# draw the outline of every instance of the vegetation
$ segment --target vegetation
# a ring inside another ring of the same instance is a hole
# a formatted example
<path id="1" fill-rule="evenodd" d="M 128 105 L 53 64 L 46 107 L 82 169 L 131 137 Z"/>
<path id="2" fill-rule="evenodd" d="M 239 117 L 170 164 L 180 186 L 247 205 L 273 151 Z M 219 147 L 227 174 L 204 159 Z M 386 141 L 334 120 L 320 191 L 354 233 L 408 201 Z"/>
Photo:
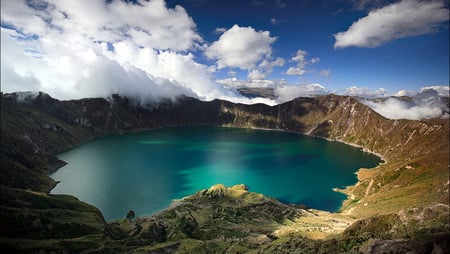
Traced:
<path id="1" fill-rule="evenodd" d="M 126 218 L 130 221 L 134 220 L 135 216 L 135 212 L 133 210 L 129 210 L 126 216 Z"/>
<path id="2" fill-rule="evenodd" d="M 17 94 L 1 94 L 1 101 L 0 248 L 9 252 L 63 252 L 120 253 L 126 252 L 147 253 L 388 253 L 414 251 L 418 253 L 449 252 L 449 171 L 449 120 L 437 119 L 426 121 L 387 120 L 350 97 L 330 95 L 313 98 L 301 98 L 276 106 L 235 104 L 223 101 L 202 102 L 191 98 L 183 97 L 174 102 L 165 100 L 156 105 L 140 105 L 114 94 L 109 100 L 99 99 L 87 99 L 72 101 L 59 101 L 41 93 L 35 97 L 28 97 Z M 281 203 L 260 194 L 249 192 L 245 185 L 229 187 L 217 185 L 175 202 L 168 208 L 150 217 L 135 218 L 131 209 L 123 220 L 106 223 L 99 210 L 70 196 L 47 194 L 56 184 L 47 174 L 65 164 L 54 155 L 102 135 L 173 126 L 198 124 L 250 128 L 265 128 L 298 132 L 331 140 L 361 145 L 364 150 L 380 154 L 386 162 L 374 169 L 361 169 L 358 173 L 358 183 L 343 190 L 349 197 L 339 213 L 329 213 Z"/>

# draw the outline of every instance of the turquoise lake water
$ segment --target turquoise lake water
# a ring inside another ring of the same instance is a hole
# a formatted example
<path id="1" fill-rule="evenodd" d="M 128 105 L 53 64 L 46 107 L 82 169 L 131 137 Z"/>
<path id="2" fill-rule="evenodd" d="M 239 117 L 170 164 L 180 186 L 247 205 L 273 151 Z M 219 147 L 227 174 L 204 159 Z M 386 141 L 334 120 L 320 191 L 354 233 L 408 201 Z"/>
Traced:
<path id="1" fill-rule="evenodd" d="M 51 177 L 60 182 L 52 191 L 53 194 L 70 194 L 99 208 L 107 220 L 124 218 L 128 210 L 133 209 L 137 216 L 149 215 L 168 206 L 172 200 L 189 195 L 218 183 L 224 184 L 228 186 L 243 183 L 250 187 L 251 191 L 262 193 L 287 203 L 303 204 L 316 209 L 335 211 L 340 207 L 346 196 L 331 189 L 355 184 L 357 180 L 355 173 L 360 167 L 371 168 L 380 163 L 380 157 L 367 153 L 363 153 L 361 149 L 336 142 L 331 142 L 298 134 L 284 132 L 214 127 L 189 127 L 187 128 L 171 128 L 144 132 L 135 134 L 113 135 L 100 138 L 58 155 L 67 165 L 53 173 Z"/>

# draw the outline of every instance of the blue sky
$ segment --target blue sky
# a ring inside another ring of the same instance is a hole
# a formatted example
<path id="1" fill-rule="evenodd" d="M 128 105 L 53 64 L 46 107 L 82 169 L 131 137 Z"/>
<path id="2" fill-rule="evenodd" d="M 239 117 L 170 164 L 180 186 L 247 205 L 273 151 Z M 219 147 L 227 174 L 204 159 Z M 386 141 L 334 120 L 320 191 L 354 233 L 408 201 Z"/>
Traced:
<path id="1" fill-rule="evenodd" d="M 296 64 L 288 61 L 285 66 L 275 68 L 272 74 L 266 78 L 285 79 L 290 83 L 320 83 L 333 90 L 339 92 L 350 86 L 366 87 L 375 90 L 382 87 L 393 93 L 402 89 L 417 90 L 424 86 L 435 85 L 449 85 L 449 40 L 448 21 L 436 24 L 434 32 L 393 40 L 374 48 L 349 47 L 338 49 L 334 48 L 335 39 L 333 35 L 339 32 L 346 31 L 353 23 L 366 16 L 369 12 L 400 1 L 372 1 L 371 5 L 357 7 L 362 1 L 242 1 L 237 0 L 223 1 L 168 0 L 168 6 L 182 5 L 196 22 L 198 31 L 206 41 L 213 42 L 219 38 L 220 34 L 214 32 L 216 28 L 230 28 L 236 24 L 242 27 L 250 26 L 259 31 L 269 31 L 271 35 L 277 38 L 273 45 L 273 56 L 289 59 L 300 49 L 307 51 L 309 58 L 320 57 L 319 64 L 309 65 L 305 74 L 298 76 L 285 75 L 286 66 L 291 66 Z M 200 62 L 208 64 L 215 64 L 207 59 L 200 51 L 197 55 Z M 248 73 L 237 68 L 232 69 L 238 73 L 237 78 L 245 79 Z M 217 78 L 227 78 L 226 70 L 217 73 Z M 329 70 L 329 76 L 319 75 L 323 70 Z"/>
<path id="2" fill-rule="evenodd" d="M 224 1 L 202 0 L 155 0 L 147 1 L 95 0 L 64 1 L 52 0 L 1 0 L 1 88 L 3 92 L 26 91 L 44 91 L 59 99 L 70 99 L 88 97 L 106 97 L 113 93 L 118 93 L 145 101 L 166 97 L 175 97 L 182 94 L 205 100 L 222 99 L 238 102 L 275 104 L 300 96 L 329 93 L 371 96 L 414 95 L 431 86 L 442 94 L 448 94 L 449 76 L 449 0 L 420 1 L 416 0 L 385 1 L 351 0 L 307 1 L 285 0 L 230 0 Z M 243 98 L 235 89 L 240 87 L 268 87 L 274 89 L 277 100 Z"/>

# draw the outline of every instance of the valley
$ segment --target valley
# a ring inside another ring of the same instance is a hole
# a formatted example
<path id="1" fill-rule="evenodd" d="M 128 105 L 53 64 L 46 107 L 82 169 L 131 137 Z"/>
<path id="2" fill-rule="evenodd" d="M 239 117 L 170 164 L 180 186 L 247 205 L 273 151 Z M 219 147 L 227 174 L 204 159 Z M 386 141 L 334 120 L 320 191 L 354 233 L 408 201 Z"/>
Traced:
<path id="1" fill-rule="evenodd" d="M 183 96 L 175 100 L 162 100 L 156 104 L 140 105 L 132 100 L 116 95 L 107 99 L 90 99 L 59 101 L 46 94 L 1 94 L 1 167 L 2 205 L 0 210 L 2 219 L 0 242 L 4 249 L 24 252 L 45 251 L 101 252 L 105 253 L 133 251 L 144 253 L 164 253 L 168 252 L 189 253 L 219 253 L 223 252 L 288 253 L 303 251 L 312 253 L 347 252 L 380 253 L 389 249 L 420 250 L 424 253 L 431 250 L 448 251 L 449 216 L 449 152 L 449 119 L 436 119 L 420 121 L 386 119 L 351 97 L 346 96 L 328 95 L 297 99 L 275 106 L 260 104 L 246 105 L 217 100 L 206 102 Z M 301 133 L 335 142 L 348 143 L 382 156 L 385 162 L 372 169 L 361 169 L 358 173 L 358 183 L 341 191 L 349 196 L 338 213 L 329 213 L 281 203 L 273 199 L 248 191 L 244 185 L 235 187 L 215 186 L 177 201 L 167 209 L 147 218 L 106 222 L 98 209 L 69 196 L 47 194 L 57 184 L 47 175 L 65 164 L 54 156 L 100 136 L 179 126 L 188 126 L 205 125 L 245 128 L 260 128 Z"/>

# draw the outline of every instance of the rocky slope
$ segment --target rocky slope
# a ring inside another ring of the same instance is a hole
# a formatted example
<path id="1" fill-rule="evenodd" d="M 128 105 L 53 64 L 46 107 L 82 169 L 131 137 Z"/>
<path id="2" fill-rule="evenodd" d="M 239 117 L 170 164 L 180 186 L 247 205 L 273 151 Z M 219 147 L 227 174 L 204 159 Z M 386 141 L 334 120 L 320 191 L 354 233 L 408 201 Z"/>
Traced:
<path id="1" fill-rule="evenodd" d="M 157 104 L 140 105 L 128 99 L 115 95 L 108 99 L 88 99 L 68 101 L 58 101 L 45 94 L 14 93 L 1 95 L 1 168 L 0 181 L 2 188 L 0 213 L 2 218 L 0 243 L 10 249 L 21 248 L 26 252 L 32 250 L 74 250 L 73 245 L 82 246 L 74 252 L 85 250 L 106 251 L 109 246 L 129 246 L 121 251 L 140 249 L 144 252 L 164 253 L 177 250 L 181 252 L 212 246 L 209 252 L 232 252 L 246 251 L 256 246 L 267 252 L 288 252 L 304 250 L 329 252 L 334 248 L 338 251 L 357 251 L 361 245 L 363 251 L 420 246 L 429 251 L 433 243 L 441 249 L 448 245 L 441 236 L 448 233 L 448 209 L 449 121 L 440 119 L 425 121 L 387 120 L 353 98 L 333 95 L 297 99 L 277 106 L 235 104 L 219 100 L 204 102 L 185 97 L 172 101 L 163 101 Z M 247 199 L 258 194 L 232 195 L 234 201 L 229 204 L 229 193 L 237 192 L 222 188 L 227 195 L 209 195 L 207 191 L 188 198 L 178 205 L 148 219 L 139 219 L 134 222 L 119 222 L 107 225 L 98 210 L 73 198 L 45 194 L 56 184 L 47 174 L 65 164 L 56 158 L 56 154 L 103 135 L 182 125 L 207 125 L 273 129 L 297 132 L 360 146 L 364 149 L 382 155 L 386 162 L 375 169 L 359 171 L 357 184 L 342 191 L 350 195 L 340 214 L 328 214 L 285 205 L 264 197 Z M 207 231 L 213 229 L 217 220 L 206 220 L 218 213 L 223 222 L 214 232 Z M 261 218 L 259 224 L 237 213 Z M 72 228 L 79 234 L 67 235 L 63 229 Z M 222 211 L 215 211 L 214 206 L 229 207 Z M 402 228 L 398 225 L 401 218 L 408 226 Z M 267 207 L 263 209 L 246 208 L 247 203 L 254 207 Z M 327 240 L 313 241 L 309 239 L 331 237 Z M 339 233 L 356 220 L 345 232 Z M 38 235 L 48 231 L 44 238 Z M 375 242 L 370 239 L 379 239 L 383 242 Z"/>

